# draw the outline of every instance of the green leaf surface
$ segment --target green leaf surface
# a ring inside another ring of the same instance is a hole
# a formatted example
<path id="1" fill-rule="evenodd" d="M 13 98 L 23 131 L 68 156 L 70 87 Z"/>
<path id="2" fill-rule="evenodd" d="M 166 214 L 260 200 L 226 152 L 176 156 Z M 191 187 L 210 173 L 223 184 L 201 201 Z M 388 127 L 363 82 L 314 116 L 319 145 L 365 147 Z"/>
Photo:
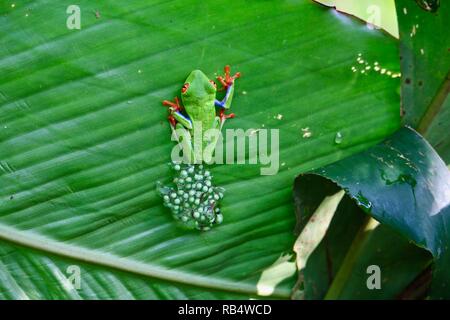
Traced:
<path id="1" fill-rule="evenodd" d="M 331 251 L 348 252 L 356 257 L 348 256 L 338 261 L 338 273 L 348 274 L 344 276 L 332 276 L 330 290 L 327 295 L 331 298 L 339 298 L 376 296 L 376 291 L 371 294 L 361 279 L 364 268 L 373 263 L 380 266 L 382 271 L 384 265 L 389 275 L 397 277 L 391 283 L 387 281 L 388 289 L 379 291 L 379 297 L 388 298 L 395 297 L 427 264 L 427 256 L 418 250 L 411 252 L 406 241 L 385 232 L 391 229 L 416 245 L 426 249 L 434 256 L 435 262 L 432 298 L 448 298 L 450 281 L 448 276 L 449 258 L 448 244 L 449 238 L 448 228 L 450 217 L 450 173 L 445 165 L 433 149 L 421 136 L 411 129 L 403 128 L 383 142 L 365 151 L 298 177 L 296 181 L 295 195 L 298 219 L 300 227 L 317 205 L 319 198 L 334 193 L 340 188 L 344 189 L 348 196 L 347 201 L 353 201 L 363 210 L 384 225 L 380 230 L 374 227 L 367 229 L 368 223 L 357 222 L 359 232 L 355 232 L 355 219 L 347 219 L 347 227 L 342 221 L 337 225 L 342 229 L 341 234 L 348 232 L 357 237 L 349 247 L 346 241 L 348 250 L 343 250 L 344 244 Z M 332 222 L 330 229 L 331 241 L 336 237 Z M 356 210 L 344 210 L 347 217 L 352 215 Z M 311 263 L 320 265 L 320 256 Z M 344 220 L 343 215 L 338 212 L 335 217 Z M 395 247 L 386 246 L 389 242 L 396 243 Z M 377 241 L 371 241 L 374 236 Z M 390 272 L 394 269 L 398 272 Z"/>
<path id="2" fill-rule="evenodd" d="M 450 117 L 450 96 L 447 96 L 440 112 L 436 116 L 427 131 L 425 136 L 430 143 L 435 149 L 444 161 L 448 164 L 450 164 L 450 141 L 448 132 L 450 129 L 448 125 Z"/>
<path id="3" fill-rule="evenodd" d="M 44 254 L 40 251 L 15 245 L 1 240 L 0 253 L 2 259 L 0 265 L 0 280 L 2 284 L 2 290 L 0 290 L 0 300 L 15 299 L 73 299 L 77 300 L 82 299 L 184 299 L 248 299 L 249 295 L 223 291 L 209 290 L 192 285 L 186 285 L 175 282 L 162 281 L 156 278 L 151 278 L 141 275 L 112 269 L 94 264 L 85 263 L 80 259 L 71 259 L 51 254 Z M 71 276 L 75 275 L 73 268 L 78 268 L 80 278 L 79 287 L 71 280 Z"/>
<path id="4" fill-rule="evenodd" d="M 448 22 L 450 18 L 450 3 L 446 1 L 429 0 L 421 1 L 396 0 L 396 4 L 400 35 L 400 47 L 402 78 L 402 107 L 405 112 L 403 122 L 415 128 L 428 139 L 447 163 L 450 161 L 449 150 L 450 141 L 448 133 L 450 129 L 448 118 L 450 105 L 448 95 L 450 88 L 450 35 L 448 31 Z"/>
<path id="5" fill-rule="evenodd" d="M 125 4 L 78 1 L 81 11 L 81 30 L 68 30 L 66 25 L 68 1 L 53 2 L 41 0 L 0 4 L 0 217 L 0 296 L 5 297 L 58 298 L 139 298 L 204 297 L 219 298 L 257 295 L 259 278 L 284 252 L 290 252 L 294 240 L 291 195 L 291 184 L 297 173 L 320 167 L 367 148 L 394 132 L 399 126 L 397 80 L 374 73 L 366 74 L 352 72 L 358 52 L 371 61 L 378 61 L 391 70 L 399 70 L 397 46 L 395 40 L 376 30 L 369 30 L 360 22 L 310 2 L 249 1 L 244 10 L 241 3 L 226 1 L 130 1 Z M 187 74 L 198 67 L 211 77 L 226 64 L 243 73 L 237 84 L 232 110 L 238 117 L 226 123 L 226 128 L 280 129 L 280 172 L 272 176 L 260 176 L 260 165 L 221 165 L 212 167 L 215 184 L 227 188 L 222 205 L 224 224 L 208 232 L 185 231 L 176 224 L 157 193 L 156 180 L 168 181 L 171 173 L 167 165 L 173 145 L 161 100 L 173 98 L 179 91 Z M 85 286 L 76 292 L 62 280 L 67 264 L 81 266 Z M 274 298 L 288 298 L 295 279 L 291 277 L 279 282 L 270 295 Z M 337 131 L 344 137 L 340 144 L 334 142 Z"/>

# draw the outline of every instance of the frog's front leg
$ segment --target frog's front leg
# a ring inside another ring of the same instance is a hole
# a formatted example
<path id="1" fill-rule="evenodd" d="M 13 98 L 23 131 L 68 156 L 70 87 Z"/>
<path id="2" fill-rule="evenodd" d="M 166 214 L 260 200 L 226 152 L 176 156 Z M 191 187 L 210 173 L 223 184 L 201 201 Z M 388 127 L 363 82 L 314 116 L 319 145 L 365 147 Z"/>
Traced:
<path id="1" fill-rule="evenodd" d="M 226 92 L 225 96 L 222 100 L 222 101 L 215 99 L 215 106 L 225 109 L 229 109 L 231 104 L 232 96 L 233 98 L 234 88 L 234 83 L 229 85 L 226 88 Z"/>

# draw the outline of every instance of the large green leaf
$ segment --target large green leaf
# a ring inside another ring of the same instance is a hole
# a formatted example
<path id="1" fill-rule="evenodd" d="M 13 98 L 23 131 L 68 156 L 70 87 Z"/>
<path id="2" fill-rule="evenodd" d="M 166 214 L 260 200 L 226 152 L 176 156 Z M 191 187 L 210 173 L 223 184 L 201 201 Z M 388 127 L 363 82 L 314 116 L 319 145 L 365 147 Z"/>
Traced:
<path id="1" fill-rule="evenodd" d="M 347 203 L 355 201 L 359 208 L 418 246 L 427 249 L 435 258 L 433 298 L 448 298 L 450 281 L 447 271 L 450 263 L 448 245 L 450 238 L 448 228 L 450 217 L 450 172 L 431 146 L 419 135 L 409 128 L 403 128 L 385 141 L 365 151 L 299 177 L 296 181 L 296 197 L 298 220 L 302 229 L 321 197 L 334 193 L 341 188 L 345 190 L 349 198 L 342 205 L 341 212 L 337 212 L 336 219 L 340 219 L 335 228 L 330 227 L 329 240 L 323 243 L 332 263 L 333 269 L 329 268 L 328 273 L 332 273 L 327 298 L 375 297 L 392 298 L 399 294 L 407 285 L 427 264 L 427 256 L 418 250 L 412 251 L 408 246 L 407 242 L 393 235 L 384 227 L 380 229 L 376 228 L 376 224 L 369 228 L 367 223 L 361 223 L 356 207 Z M 382 291 L 372 291 L 365 287 L 365 269 L 372 264 L 378 265 L 384 273 L 396 278 L 387 282 Z M 364 232 L 357 234 L 351 246 L 345 239 L 349 233 L 355 235 L 355 223 Z M 309 286 L 325 288 L 314 276 Z M 312 265 L 325 264 L 316 257 Z M 340 258 L 348 249 L 345 259 Z M 344 214 L 348 217 L 355 216 L 351 219 L 345 219 Z M 319 294 L 312 291 L 313 296 Z M 388 245 L 395 242 L 395 246 Z"/>
<path id="2" fill-rule="evenodd" d="M 442 158 L 447 164 L 450 164 L 450 141 L 448 133 L 447 133 L 450 129 L 448 125 L 450 117 L 450 96 L 447 96 L 443 105 L 440 111 L 434 118 L 432 122 L 428 128 L 425 135 L 427 139 L 433 146 Z"/>
<path id="3" fill-rule="evenodd" d="M 395 40 L 354 20 L 308 1 L 250 1 L 243 7 L 241 3 L 228 1 L 129 1 L 126 5 L 117 3 L 102 4 L 81 0 L 81 30 L 67 30 L 66 23 L 68 1 L 52 2 L 42 0 L 0 4 L 0 39 L 0 187 L 0 293 L 4 297 L 59 298 L 74 297 L 73 289 L 61 281 L 66 264 L 81 265 L 85 284 L 76 294 L 83 298 L 239 297 L 235 294 L 256 295 L 260 275 L 285 252 L 289 252 L 294 241 L 291 190 L 292 181 L 299 172 L 319 167 L 365 149 L 386 137 L 399 127 L 398 79 L 375 73 L 352 72 L 360 52 L 366 61 L 378 62 L 389 70 L 399 71 L 398 54 Z M 169 181 L 170 132 L 161 100 L 171 98 L 178 93 L 186 75 L 195 67 L 212 76 L 230 63 L 234 70 L 242 72 L 232 107 L 238 118 L 226 123 L 226 128 L 280 129 L 280 172 L 272 176 L 261 176 L 257 165 L 221 165 L 212 168 L 215 183 L 227 189 L 223 203 L 224 223 L 210 232 L 201 233 L 178 228 L 156 192 L 156 180 Z M 291 277 L 281 282 L 271 293 L 272 297 L 288 298 L 295 279 Z M 342 133 L 343 141 L 335 144 L 336 132 Z M 177 291 L 164 297 L 165 289 Z M 303 133 L 309 127 L 310 137 Z"/>
<path id="4" fill-rule="evenodd" d="M 403 122 L 414 127 L 429 140 L 446 162 L 450 162 L 449 116 L 450 102 L 448 96 L 450 89 L 450 53 L 449 49 L 450 35 L 447 30 L 450 17 L 450 5 L 449 1 L 427 0 L 416 1 L 396 0 L 396 4 L 400 35 L 400 47 L 402 74 L 402 106 L 405 113 Z"/>

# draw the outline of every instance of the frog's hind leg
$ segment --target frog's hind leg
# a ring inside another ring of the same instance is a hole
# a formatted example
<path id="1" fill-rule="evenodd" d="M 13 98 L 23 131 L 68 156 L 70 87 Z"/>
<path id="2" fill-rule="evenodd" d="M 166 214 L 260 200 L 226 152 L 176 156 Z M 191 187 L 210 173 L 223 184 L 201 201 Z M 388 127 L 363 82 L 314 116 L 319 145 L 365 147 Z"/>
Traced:
<path id="1" fill-rule="evenodd" d="M 234 84 L 230 84 L 226 89 L 226 93 L 224 98 L 220 101 L 216 99 L 215 100 L 214 102 L 215 106 L 226 109 L 230 108 L 231 102 L 233 96 L 234 90 Z"/>
<path id="2" fill-rule="evenodd" d="M 221 108 L 219 113 L 220 123 L 220 127 L 222 127 L 226 119 L 230 118 L 234 118 L 235 115 L 233 113 L 226 115 L 224 111 L 230 108 L 234 92 L 234 81 L 241 76 L 239 72 L 232 76 L 230 76 L 230 66 L 226 65 L 224 69 L 225 75 L 224 77 L 220 76 L 217 77 L 218 80 L 226 90 L 226 94 L 222 101 L 215 99 L 215 106 Z"/>
<path id="3" fill-rule="evenodd" d="M 192 122 L 189 117 L 182 113 L 182 107 L 180 104 L 178 97 L 175 97 L 174 101 L 163 100 L 163 105 L 168 106 L 169 112 L 170 113 L 168 117 L 173 135 L 178 143 L 183 153 L 184 162 L 189 163 L 195 163 L 195 156 L 193 151 L 191 135 L 190 131 L 192 128 Z"/>
<path id="4" fill-rule="evenodd" d="M 174 129 L 177 123 L 181 123 L 182 125 L 188 129 L 192 129 L 192 122 L 188 116 L 184 115 L 181 111 L 183 110 L 181 105 L 180 104 L 178 97 L 175 97 L 173 102 L 171 101 L 165 100 L 161 103 L 165 106 L 166 106 L 170 107 L 168 108 L 170 113 L 168 117 L 168 119 L 171 125 L 172 129 Z"/>
<path id="5" fill-rule="evenodd" d="M 185 164 L 186 163 L 196 163 L 196 158 L 194 153 L 194 149 L 192 143 L 191 135 L 189 131 L 181 124 L 179 123 L 178 122 L 174 128 L 172 128 L 173 133 L 177 140 L 180 147 L 183 152 L 183 156 Z"/>
<path id="6" fill-rule="evenodd" d="M 221 123 L 221 127 L 222 126 L 226 119 L 235 117 L 235 113 L 225 114 L 225 110 L 228 109 L 231 103 L 233 85 L 230 85 L 227 89 L 227 93 L 225 97 L 222 101 L 215 100 L 215 106 L 220 107 L 219 115 Z"/>
<path id="7" fill-rule="evenodd" d="M 215 106 L 220 107 L 225 109 L 229 109 L 231 104 L 232 99 L 234 92 L 234 80 L 240 77 L 240 73 L 238 71 L 235 75 L 231 76 L 230 75 L 230 66 L 226 65 L 224 69 L 225 75 L 224 77 L 220 76 L 217 77 L 217 79 L 222 85 L 226 92 L 224 99 L 222 101 L 216 100 L 215 101 Z"/>

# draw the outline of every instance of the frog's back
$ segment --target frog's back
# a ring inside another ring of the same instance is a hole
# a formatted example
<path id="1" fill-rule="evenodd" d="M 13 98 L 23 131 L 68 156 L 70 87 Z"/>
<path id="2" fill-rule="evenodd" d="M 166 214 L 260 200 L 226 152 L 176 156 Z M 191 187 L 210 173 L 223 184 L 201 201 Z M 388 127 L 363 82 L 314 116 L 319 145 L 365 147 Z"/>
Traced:
<path id="1" fill-rule="evenodd" d="M 205 99 L 201 101 L 194 107 L 186 108 L 188 114 L 192 121 L 200 121 L 202 125 L 202 130 L 207 130 L 211 128 L 214 122 L 216 115 L 215 107 L 214 102 L 214 96 L 213 98 Z"/>
<path id="2" fill-rule="evenodd" d="M 182 100 L 186 110 L 192 122 L 201 121 L 203 130 L 206 130 L 212 127 L 215 117 L 215 107 L 214 103 L 216 94 L 216 88 L 214 83 L 200 70 L 193 70 L 187 78 L 184 87 L 184 91 L 182 91 Z"/>

